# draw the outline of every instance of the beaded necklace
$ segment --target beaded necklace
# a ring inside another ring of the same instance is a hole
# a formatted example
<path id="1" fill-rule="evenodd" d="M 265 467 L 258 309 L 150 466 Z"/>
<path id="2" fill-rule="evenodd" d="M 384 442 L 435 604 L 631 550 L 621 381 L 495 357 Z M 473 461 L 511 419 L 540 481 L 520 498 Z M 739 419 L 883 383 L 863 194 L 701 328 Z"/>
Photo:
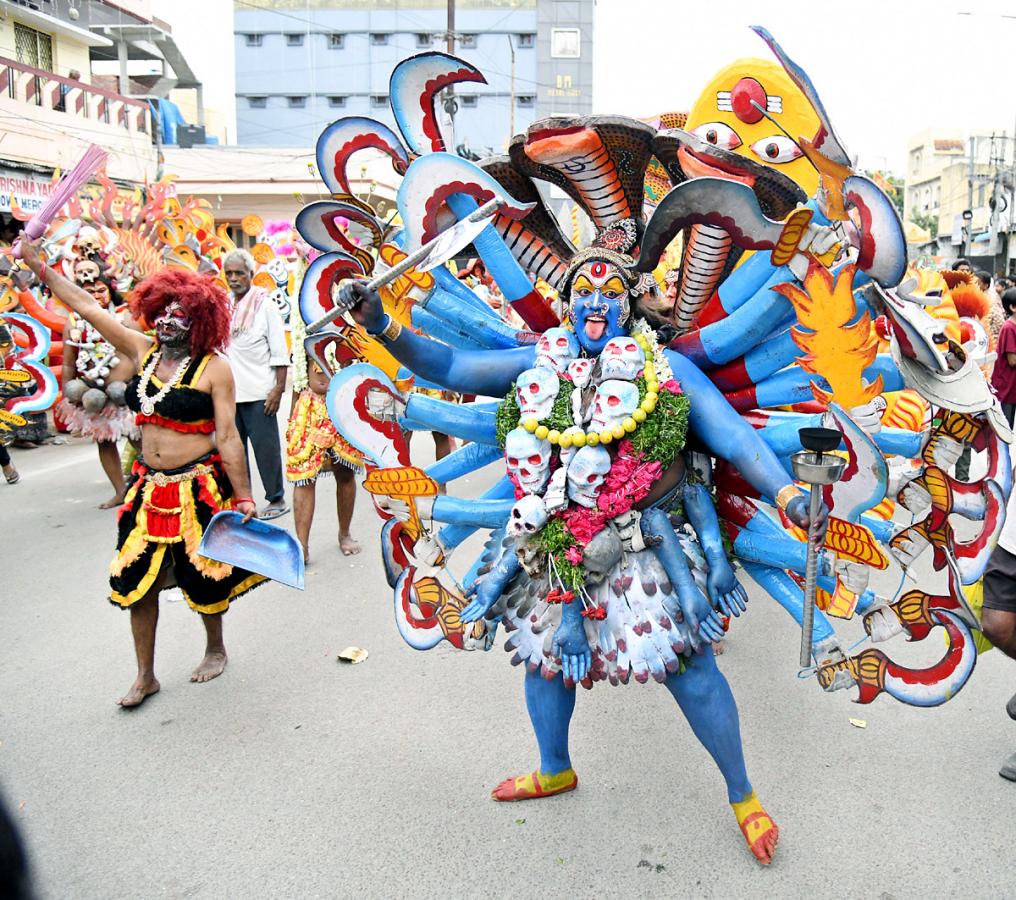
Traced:
<path id="1" fill-rule="evenodd" d="M 182 359 L 172 377 L 163 383 L 163 385 L 152 398 L 147 395 L 148 385 L 162 357 L 162 351 L 158 350 L 152 357 L 148 365 L 143 372 L 137 387 L 137 394 L 142 414 L 149 417 L 154 414 L 156 407 L 181 380 L 191 360 L 189 355 Z"/>

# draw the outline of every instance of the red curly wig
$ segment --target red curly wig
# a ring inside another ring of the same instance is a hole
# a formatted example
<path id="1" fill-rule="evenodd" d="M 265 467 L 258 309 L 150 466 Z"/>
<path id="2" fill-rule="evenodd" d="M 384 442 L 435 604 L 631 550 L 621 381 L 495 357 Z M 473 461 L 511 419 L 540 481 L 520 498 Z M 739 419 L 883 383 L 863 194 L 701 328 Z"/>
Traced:
<path id="1" fill-rule="evenodd" d="M 230 303 L 226 294 L 210 277 L 175 268 L 167 268 L 148 277 L 136 288 L 131 298 L 131 309 L 147 329 L 172 301 L 178 301 L 190 319 L 189 346 L 191 356 L 199 357 L 225 348 L 230 335 L 231 319 Z"/>

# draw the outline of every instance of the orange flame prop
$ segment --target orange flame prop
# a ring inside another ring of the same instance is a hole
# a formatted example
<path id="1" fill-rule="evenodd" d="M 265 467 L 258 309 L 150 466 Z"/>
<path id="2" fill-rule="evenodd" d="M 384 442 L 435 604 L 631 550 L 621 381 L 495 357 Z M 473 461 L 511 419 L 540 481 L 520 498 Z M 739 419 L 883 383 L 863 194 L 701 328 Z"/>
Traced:
<path id="1" fill-rule="evenodd" d="M 883 381 L 881 375 L 870 385 L 862 377 L 864 370 L 874 362 L 878 348 L 867 311 L 857 318 L 857 306 L 852 293 L 852 282 L 856 266 L 847 264 L 835 279 L 830 271 L 815 261 L 810 261 L 803 289 L 791 284 L 777 285 L 774 289 L 793 303 L 801 327 L 794 327 L 791 332 L 795 344 L 806 354 L 798 360 L 804 371 L 822 376 L 833 389 L 829 393 L 812 382 L 812 392 L 817 400 L 827 404 L 833 401 L 848 409 L 864 404 L 882 393 Z"/>

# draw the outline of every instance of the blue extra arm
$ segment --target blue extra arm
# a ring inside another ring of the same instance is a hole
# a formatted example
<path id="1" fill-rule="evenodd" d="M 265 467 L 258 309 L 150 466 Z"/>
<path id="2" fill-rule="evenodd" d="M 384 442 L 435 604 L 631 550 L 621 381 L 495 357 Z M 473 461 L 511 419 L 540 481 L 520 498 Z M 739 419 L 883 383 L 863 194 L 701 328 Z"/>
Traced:
<path id="1" fill-rule="evenodd" d="M 738 616 L 746 607 L 747 595 L 743 587 L 738 583 L 726 552 L 714 503 L 707 489 L 701 484 L 686 484 L 683 490 L 684 511 L 696 532 L 708 563 L 707 587 L 712 604 L 726 615 Z"/>
<path id="2" fill-rule="evenodd" d="M 521 568 L 513 546 L 509 543 L 508 547 L 502 547 L 500 555 L 488 572 L 476 579 L 466 592 L 466 596 L 472 598 L 468 605 L 460 612 L 461 621 L 468 624 L 485 616 L 501 596 L 508 583 Z"/>
<path id="3" fill-rule="evenodd" d="M 404 327 L 394 340 L 383 334 L 391 320 L 384 310 L 378 292 L 368 290 L 363 282 L 354 281 L 345 283 L 340 290 L 339 303 L 348 307 L 353 319 L 378 338 L 395 357 L 417 375 L 452 391 L 490 396 L 502 396 L 509 390 L 519 374 L 535 363 L 535 346 L 498 350 L 461 350 L 416 334 Z"/>
<path id="4" fill-rule="evenodd" d="M 724 396 L 700 369 L 683 356 L 672 351 L 666 351 L 666 356 L 674 375 L 691 401 L 689 423 L 694 432 L 713 454 L 728 461 L 737 468 L 741 475 L 765 497 L 774 502 L 779 491 L 793 481 L 774 453 L 726 400 Z M 806 499 L 801 495 L 791 500 L 785 511 L 788 517 L 797 525 L 807 530 L 810 524 Z M 823 539 L 828 512 L 823 505 L 819 537 Z"/>

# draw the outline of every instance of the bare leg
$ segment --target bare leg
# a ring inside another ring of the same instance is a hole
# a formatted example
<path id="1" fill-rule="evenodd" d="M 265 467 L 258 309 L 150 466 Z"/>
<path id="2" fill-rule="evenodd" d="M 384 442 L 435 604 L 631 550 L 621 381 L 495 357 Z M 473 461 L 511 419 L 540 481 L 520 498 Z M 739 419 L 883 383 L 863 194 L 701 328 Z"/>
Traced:
<path id="1" fill-rule="evenodd" d="M 988 638 L 991 643 L 1009 657 L 1016 659 L 1016 613 L 988 608 L 982 608 L 982 627 L 984 635 Z"/>
<path id="2" fill-rule="evenodd" d="M 158 595 L 163 580 L 161 576 L 145 596 L 130 607 L 131 627 L 134 643 L 138 669 L 137 678 L 126 694 L 117 701 L 122 708 L 133 708 L 138 706 L 149 696 L 160 690 L 160 685 L 154 674 L 154 661 L 155 639 L 159 614 Z"/>
<path id="3" fill-rule="evenodd" d="M 222 613 L 210 615 L 200 614 L 206 630 L 206 649 L 204 657 L 190 677 L 191 682 L 201 683 L 209 681 L 221 675 L 225 668 L 228 660 L 222 637 Z"/>
<path id="4" fill-rule="evenodd" d="M 97 443 L 100 461 L 106 475 L 114 489 L 114 497 L 99 505 L 99 509 L 108 509 L 122 505 L 125 491 L 125 484 L 120 457 L 116 442 L 110 441 L 101 441 Z"/>
<path id="5" fill-rule="evenodd" d="M 453 442 L 451 437 L 445 434 L 437 432 L 432 432 L 435 446 L 435 456 L 436 460 L 440 460 L 453 451 Z"/>
<path id="6" fill-rule="evenodd" d="M 309 563 L 309 536 L 314 515 L 316 499 L 316 483 L 294 486 L 293 504 L 296 535 L 302 546 L 305 564 Z"/>
<path id="7" fill-rule="evenodd" d="M 338 539 L 341 552 L 347 556 L 358 554 L 361 550 L 361 545 L 349 534 L 355 505 L 356 490 L 355 473 L 350 469 L 338 463 L 333 469 L 336 483 L 336 498 L 339 529 Z"/>

